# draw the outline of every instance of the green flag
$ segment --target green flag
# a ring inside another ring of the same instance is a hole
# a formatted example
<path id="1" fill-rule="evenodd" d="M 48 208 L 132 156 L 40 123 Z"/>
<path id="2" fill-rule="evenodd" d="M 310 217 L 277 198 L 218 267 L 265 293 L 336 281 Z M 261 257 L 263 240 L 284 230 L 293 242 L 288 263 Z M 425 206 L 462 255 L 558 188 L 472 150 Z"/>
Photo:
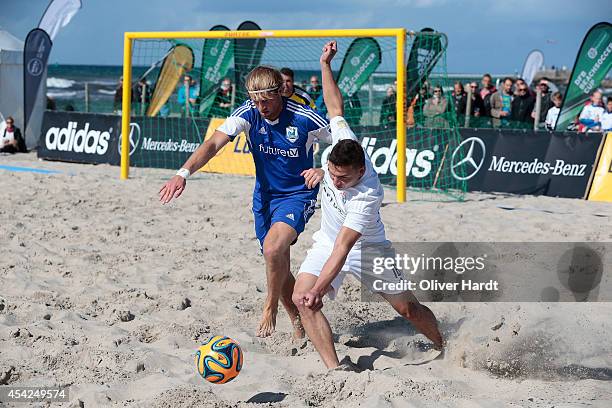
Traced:
<path id="1" fill-rule="evenodd" d="M 357 93 L 363 84 L 367 82 L 372 73 L 377 69 L 381 62 L 382 58 L 380 46 L 376 40 L 370 37 L 356 39 L 351 43 L 345 55 L 339 72 L 336 81 L 340 90 L 344 97 L 345 107 L 345 117 L 354 116 L 361 116 L 361 108 Z M 326 112 L 322 93 L 315 102 L 318 110 L 322 112 Z"/>
<path id="2" fill-rule="evenodd" d="M 586 35 L 577 56 L 555 128 L 556 132 L 566 130 L 569 125 L 574 122 L 592 93 L 600 84 L 612 67 L 612 25 L 606 22 L 602 22 L 593 26 Z"/>
<path id="3" fill-rule="evenodd" d="M 199 107 L 200 116 L 207 116 L 215 100 L 221 80 L 228 74 L 234 54 L 234 39 L 226 38 L 228 39 L 206 39 L 202 51 L 202 61 L 200 83 L 200 109 Z M 209 30 L 212 31 L 229 31 L 229 28 L 222 25 L 216 25 Z"/>
<path id="4" fill-rule="evenodd" d="M 417 94 L 429 76 L 429 75 L 443 53 L 441 34 L 436 32 L 430 28 L 424 28 L 419 32 L 415 33 L 416 36 L 409 54 L 406 71 L 407 96 L 410 100 Z"/>
<path id="5" fill-rule="evenodd" d="M 353 96 L 369 78 L 372 73 L 377 69 L 381 62 L 382 58 L 380 46 L 374 38 L 367 37 L 356 39 L 352 42 L 347 51 L 343 60 L 337 79 L 338 86 L 342 94 L 349 97 Z"/>

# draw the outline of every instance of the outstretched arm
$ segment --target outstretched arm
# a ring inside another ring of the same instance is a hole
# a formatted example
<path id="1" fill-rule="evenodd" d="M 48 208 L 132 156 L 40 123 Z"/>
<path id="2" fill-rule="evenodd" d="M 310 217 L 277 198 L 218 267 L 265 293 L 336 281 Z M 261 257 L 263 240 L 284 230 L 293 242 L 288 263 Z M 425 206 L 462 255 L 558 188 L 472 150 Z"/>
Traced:
<path id="1" fill-rule="evenodd" d="M 331 62 L 337 51 L 337 45 L 336 41 L 330 41 L 324 45 L 320 59 L 323 91 L 323 98 L 329 114 L 330 119 L 337 116 L 343 116 L 343 102 L 341 93 L 333 77 L 333 74 L 331 68 Z"/>

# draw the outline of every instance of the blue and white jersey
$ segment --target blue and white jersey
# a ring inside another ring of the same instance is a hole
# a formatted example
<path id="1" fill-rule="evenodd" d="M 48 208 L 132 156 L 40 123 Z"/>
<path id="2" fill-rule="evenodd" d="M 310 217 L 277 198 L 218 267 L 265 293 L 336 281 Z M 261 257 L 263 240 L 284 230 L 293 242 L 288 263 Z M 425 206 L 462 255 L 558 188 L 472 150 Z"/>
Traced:
<path id="1" fill-rule="evenodd" d="M 232 141 L 238 134 L 244 132 L 255 163 L 256 173 L 255 193 L 259 193 L 264 199 L 303 193 L 310 194 L 316 197 L 318 186 L 313 189 L 308 189 L 305 185 L 305 181 L 301 173 L 305 170 L 313 167 L 313 145 L 317 140 L 330 141 L 331 138 L 327 120 L 311 108 L 300 104 L 283 97 L 283 108 L 279 117 L 274 122 L 263 118 L 252 101 L 248 100 L 235 110 L 218 129 L 229 136 Z"/>

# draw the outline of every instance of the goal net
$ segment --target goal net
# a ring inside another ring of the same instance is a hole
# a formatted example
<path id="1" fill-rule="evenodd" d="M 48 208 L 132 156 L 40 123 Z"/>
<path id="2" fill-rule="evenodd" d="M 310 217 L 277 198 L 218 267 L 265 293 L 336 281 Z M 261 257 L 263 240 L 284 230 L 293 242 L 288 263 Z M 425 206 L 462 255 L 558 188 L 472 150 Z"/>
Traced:
<path id="1" fill-rule="evenodd" d="M 218 25 L 212 31 L 193 33 L 126 33 L 124 83 L 133 84 L 125 89 L 122 110 L 124 134 L 130 134 L 123 140 L 122 177 L 127 177 L 129 167 L 152 167 L 178 169 L 195 149 L 206 140 L 231 112 L 248 98 L 244 84 L 246 76 L 255 66 L 262 64 L 274 66 L 293 79 L 292 99 L 310 106 L 325 115 L 326 110 L 322 99 L 319 58 L 323 44 L 333 39 L 338 42 L 338 54 L 331 64 L 345 102 L 345 116 L 371 158 L 383 184 L 397 189 L 397 199 L 457 200 L 463 197 L 466 184 L 452 175 L 450 157 L 458 143 L 457 119 L 450 96 L 452 86 L 446 74 L 446 37 L 441 33 L 425 32 L 405 34 L 405 30 L 261 31 L 229 31 Z M 254 176 L 255 170 L 246 136 L 238 136 L 200 171 Z M 331 147 L 322 143 L 315 147 L 315 165 L 320 166 L 329 153 Z M 442 97 L 434 100 L 434 90 L 442 90 Z M 396 147 L 405 143 L 405 155 Z"/>

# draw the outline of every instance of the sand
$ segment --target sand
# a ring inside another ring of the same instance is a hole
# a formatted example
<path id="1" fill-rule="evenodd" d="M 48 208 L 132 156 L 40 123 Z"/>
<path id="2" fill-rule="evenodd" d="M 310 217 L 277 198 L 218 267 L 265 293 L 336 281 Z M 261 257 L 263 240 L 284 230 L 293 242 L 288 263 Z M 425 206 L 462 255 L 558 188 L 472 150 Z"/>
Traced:
<path id="1" fill-rule="evenodd" d="M 250 204 L 253 178 L 212 174 L 193 175 L 183 196 L 165 207 L 158 204 L 157 191 L 173 171 L 156 169 L 133 169 L 130 181 L 120 181 L 118 167 L 38 161 L 33 154 L 0 157 L 0 165 L 35 167 L 60 171 L 52 175 L 0 170 L 1 207 L 0 212 L 0 382 L 11 385 L 69 385 L 70 406 L 199 407 L 267 406 L 278 407 L 612 407 L 612 304 L 606 303 L 429 303 L 449 344 L 444 356 L 415 366 L 431 353 L 423 350 L 427 340 L 383 303 L 361 303 L 358 283 L 348 279 L 336 301 L 325 300 L 325 310 L 333 329 L 340 358 L 348 355 L 364 370 L 359 373 L 326 370 L 309 341 L 292 341 L 288 317 L 281 311 L 276 334 L 264 340 L 254 336 L 265 292 L 264 263 L 254 236 Z M 391 241 L 612 241 L 612 204 L 543 197 L 469 194 L 463 203 L 411 202 L 397 205 L 390 189 L 382 213 Z M 227 385 L 211 385 L 198 376 L 192 359 L 199 343 L 216 333 L 237 339 L 244 351 L 245 367 L 237 379 Z M 292 269 L 295 274 L 321 218 L 318 211 L 292 251 Z"/>

